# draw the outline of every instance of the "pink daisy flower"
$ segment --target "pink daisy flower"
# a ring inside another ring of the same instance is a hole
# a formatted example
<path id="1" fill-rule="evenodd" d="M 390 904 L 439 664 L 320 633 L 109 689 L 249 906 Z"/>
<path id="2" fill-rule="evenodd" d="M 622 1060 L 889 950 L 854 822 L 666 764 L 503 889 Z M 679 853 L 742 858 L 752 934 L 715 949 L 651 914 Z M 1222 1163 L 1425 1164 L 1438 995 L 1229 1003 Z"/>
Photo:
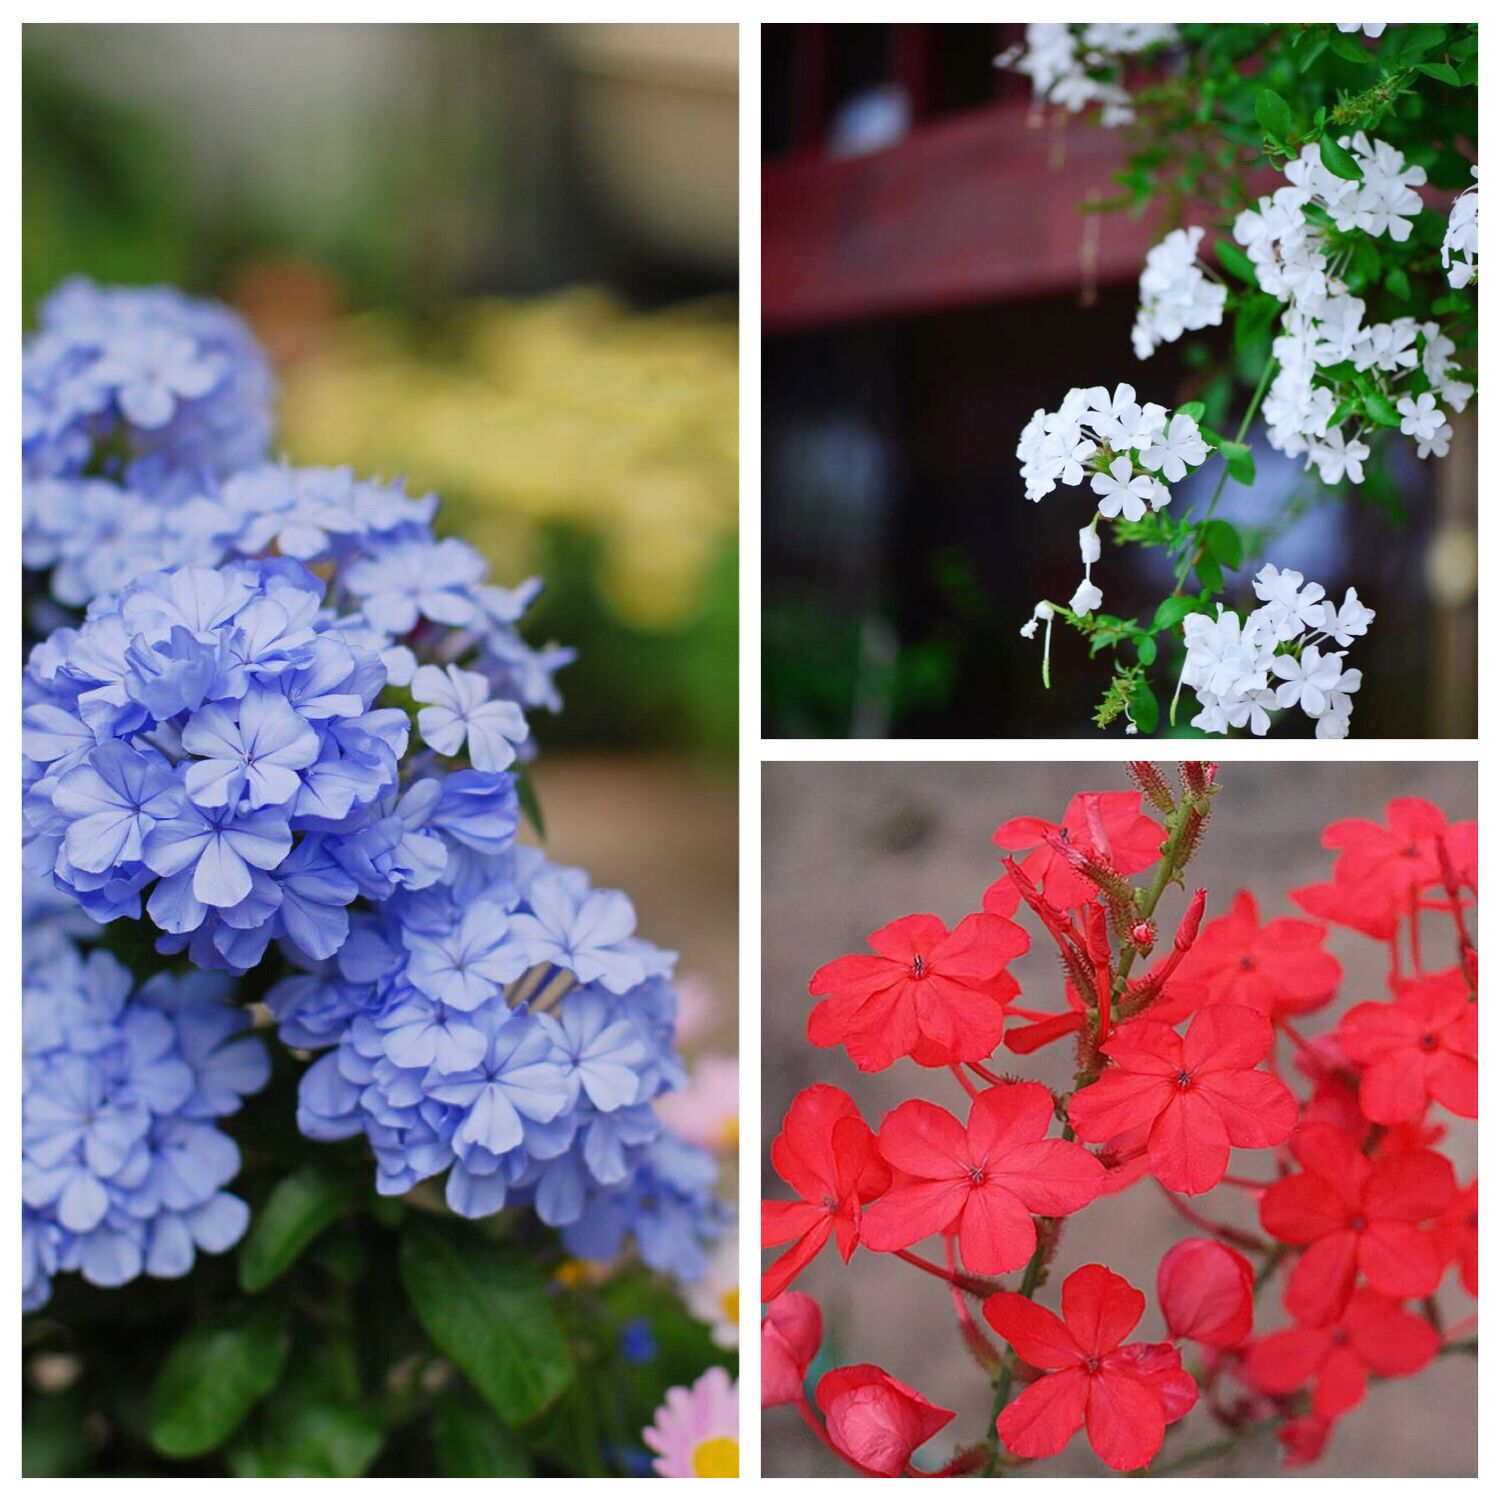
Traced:
<path id="1" fill-rule="evenodd" d="M 656 1472 L 663 1477 L 725 1478 L 739 1476 L 739 1455 L 737 1385 L 722 1366 L 708 1369 L 691 1387 L 671 1387 L 666 1393 L 664 1404 L 655 1412 L 654 1425 L 645 1429 L 642 1439 L 658 1456 L 653 1462 Z"/>
<path id="2" fill-rule="evenodd" d="M 713 1150 L 735 1150 L 738 1146 L 739 1106 L 739 1066 L 736 1058 L 706 1053 L 692 1065 L 686 1088 L 662 1095 L 656 1102 L 658 1112 L 667 1126 L 691 1143 Z"/>

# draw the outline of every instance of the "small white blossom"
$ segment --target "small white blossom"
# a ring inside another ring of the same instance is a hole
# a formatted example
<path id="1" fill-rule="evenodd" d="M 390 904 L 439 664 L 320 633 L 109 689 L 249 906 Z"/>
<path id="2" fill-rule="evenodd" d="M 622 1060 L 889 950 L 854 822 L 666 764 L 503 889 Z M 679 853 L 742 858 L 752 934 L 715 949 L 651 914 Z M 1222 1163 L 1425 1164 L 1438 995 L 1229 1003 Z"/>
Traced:
<path id="1" fill-rule="evenodd" d="M 1127 521 L 1140 521 L 1155 498 L 1156 482 L 1147 474 L 1134 474 L 1130 458 L 1126 454 L 1113 459 L 1107 472 L 1093 474 L 1091 487 L 1098 497 L 1099 514 L 1112 518 L 1123 515 Z"/>
<path id="2" fill-rule="evenodd" d="M 1359 686 L 1359 673 L 1344 673 L 1342 652 L 1321 653 L 1317 646 L 1307 646 L 1299 657 L 1281 653 L 1272 659 L 1271 672 L 1283 681 L 1275 691 L 1277 704 L 1281 707 L 1300 706 L 1309 717 L 1318 718 L 1330 708 L 1330 695 L 1336 691 L 1348 692 Z M 1345 676 L 1354 676 L 1353 685 L 1345 684 Z"/>
<path id="3" fill-rule="evenodd" d="M 1403 397 L 1397 403 L 1397 410 L 1401 417 L 1400 429 L 1403 434 L 1416 437 L 1421 442 L 1430 442 L 1446 421 L 1445 413 L 1438 407 L 1432 393 L 1424 392 L 1415 398 Z"/>
<path id="4" fill-rule="evenodd" d="M 1140 454 L 1140 461 L 1144 467 L 1161 473 L 1166 480 L 1178 482 L 1185 478 L 1188 468 L 1200 465 L 1208 458 L 1208 448 L 1193 417 L 1184 413 L 1179 413 L 1171 417 L 1169 425 L 1153 439 L 1152 444 Z"/>

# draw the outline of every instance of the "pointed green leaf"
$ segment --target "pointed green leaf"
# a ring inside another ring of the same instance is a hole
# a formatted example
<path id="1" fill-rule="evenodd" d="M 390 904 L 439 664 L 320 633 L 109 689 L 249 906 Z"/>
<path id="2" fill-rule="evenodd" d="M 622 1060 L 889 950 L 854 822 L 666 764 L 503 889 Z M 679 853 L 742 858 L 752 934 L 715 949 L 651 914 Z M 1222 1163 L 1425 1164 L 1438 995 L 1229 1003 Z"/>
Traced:
<path id="1" fill-rule="evenodd" d="M 288 1345 L 286 1308 L 262 1300 L 240 1317 L 215 1319 L 195 1325 L 170 1349 L 153 1382 L 149 1404 L 149 1437 L 156 1450 L 174 1458 L 194 1457 L 216 1448 L 239 1427 L 255 1403 L 275 1388 L 285 1362 Z"/>
<path id="2" fill-rule="evenodd" d="M 320 1164 L 308 1164 L 276 1184 L 252 1224 L 239 1252 L 239 1277 L 242 1288 L 249 1293 L 261 1290 L 285 1272 L 318 1235 L 342 1213 L 355 1196 L 352 1186 L 338 1178 Z"/>
<path id="3" fill-rule="evenodd" d="M 1215 518 L 1207 522 L 1203 529 L 1203 547 L 1222 567 L 1233 570 L 1238 569 L 1243 562 L 1243 545 L 1241 537 L 1235 527 L 1227 521 Z"/>
<path id="4" fill-rule="evenodd" d="M 1329 134 L 1325 134 L 1321 139 L 1319 145 L 1322 163 L 1334 175 L 1343 179 L 1354 181 L 1362 181 L 1362 170 L 1354 157 Z"/>
<path id="5" fill-rule="evenodd" d="M 1457 71 L 1449 65 L 1444 63 L 1425 63 L 1416 63 L 1416 71 L 1451 86 L 1461 86 L 1462 81 Z"/>
<path id="6" fill-rule="evenodd" d="M 1247 254 L 1235 243 L 1227 238 L 1219 240 L 1216 246 L 1216 253 L 1221 265 L 1228 271 L 1255 287 L 1259 285 L 1255 267 Z"/>
<path id="7" fill-rule="evenodd" d="M 1149 683 L 1144 678 L 1137 682 L 1131 691 L 1129 700 L 1131 718 L 1141 734 L 1151 734 L 1155 732 L 1159 718 L 1159 706 Z"/>
<path id="8" fill-rule="evenodd" d="M 1203 607 L 1195 597 L 1180 595 L 1172 595 L 1160 602 L 1153 618 L 1152 631 L 1159 632 L 1169 629 L 1182 621 L 1188 614 L 1198 611 Z"/>
<path id="9" fill-rule="evenodd" d="M 1256 118 L 1266 133 L 1278 142 L 1285 142 L 1290 135 L 1292 122 L 1289 107 L 1281 95 L 1269 88 L 1262 88 L 1256 97 L 1255 106 Z"/>
<path id="10" fill-rule="evenodd" d="M 460 1367 L 477 1389 L 507 1422 L 523 1422 L 549 1406 L 573 1381 L 577 1371 L 542 1278 L 534 1263 L 515 1246 L 492 1243 L 470 1226 L 414 1214 L 402 1234 L 399 1262 L 401 1278 L 416 1312 L 434 1343 Z"/>

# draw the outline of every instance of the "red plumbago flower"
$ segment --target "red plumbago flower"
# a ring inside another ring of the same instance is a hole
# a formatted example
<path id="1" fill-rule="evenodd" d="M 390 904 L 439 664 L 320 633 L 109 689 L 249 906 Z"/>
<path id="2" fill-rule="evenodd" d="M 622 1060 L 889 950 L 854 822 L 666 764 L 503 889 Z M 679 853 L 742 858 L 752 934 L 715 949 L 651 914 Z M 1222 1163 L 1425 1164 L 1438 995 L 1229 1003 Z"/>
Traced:
<path id="1" fill-rule="evenodd" d="M 866 1364 L 834 1369 L 823 1376 L 816 1387 L 816 1401 L 824 1415 L 830 1441 L 855 1465 L 878 1476 L 897 1477 L 908 1467 L 913 1453 L 952 1420 L 954 1413 L 930 1403 L 926 1398 L 876 1365 Z"/>
<path id="2" fill-rule="evenodd" d="M 1292 1142 L 1292 1152 L 1304 1170 L 1272 1183 L 1260 1200 L 1260 1219 L 1266 1231 L 1284 1243 L 1306 1247 L 1293 1268 L 1283 1300 L 1289 1312 L 1302 1323 L 1327 1324 L 1335 1320 L 1347 1304 L 1359 1271 L 1375 1290 L 1397 1298 L 1429 1296 L 1441 1279 L 1444 1263 L 1436 1237 L 1417 1226 L 1446 1212 L 1457 1190 L 1452 1167 L 1445 1157 L 1423 1148 L 1372 1161 L 1343 1132 L 1326 1124 L 1304 1125 Z"/>
<path id="3" fill-rule="evenodd" d="M 1283 1465 L 1290 1468 L 1307 1466 L 1320 1458 L 1332 1433 L 1332 1423 L 1309 1413 L 1293 1418 L 1278 1429 L 1277 1437 L 1283 1448 Z"/>
<path id="4" fill-rule="evenodd" d="M 995 1052 L 1004 1031 L 1006 1005 L 1020 990 L 1004 967 L 1030 947 L 1025 929 L 1003 917 L 982 913 L 965 917 L 951 933 L 935 915 L 910 915 L 879 929 L 868 936 L 875 955 L 849 955 L 822 966 L 809 981 L 810 994 L 829 996 L 813 1008 L 808 1021 L 808 1039 L 817 1046 L 843 1045 L 860 1070 L 877 1071 L 908 1055 L 921 1065 L 934 1067 L 981 1060 Z"/>
<path id="5" fill-rule="evenodd" d="M 879 1151 L 895 1172 L 890 1190 L 864 1214 L 860 1239 L 870 1250 L 891 1251 L 905 1248 L 930 1235 L 956 1227 L 964 1266 L 979 1274 L 1001 1274 L 1027 1263 L 1037 1246 L 1032 1214 L 1061 1215 L 1081 1209 L 1096 1197 L 1106 1171 L 1086 1149 L 1069 1141 L 1044 1139 L 1054 1114 L 1051 1092 L 1036 1082 L 991 1086 L 973 1102 L 967 1128 L 943 1108 L 923 1100 L 906 1101 L 885 1117 L 879 1134 Z"/>
<path id="6" fill-rule="evenodd" d="M 1085 792 L 1071 798 L 1060 825 L 1031 817 L 1014 818 L 997 828 L 992 841 L 1005 850 L 1032 849 L 1020 867 L 1033 882 L 1040 885 L 1048 904 L 1065 911 L 1092 899 L 1096 889 L 1092 881 L 1072 868 L 1065 856 L 1045 843 L 1047 834 L 1053 833 L 1091 854 L 1102 856 L 1121 875 L 1131 875 L 1156 864 L 1166 834 L 1161 826 L 1141 811 L 1141 794 L 1134 792 Z"/>
<path id="7" fill-rule="evenodd" d="M 1471 1296 L 1478 1296 L 1478 1187 L 1477 1178 L 1459 1192 L 1436 1226 L 1438 1240 L 1446 1263 L 1457 1263 L 1461 1283 Z"/>
<path id="8" fill-rule="evenodd" d="M 1450 829 L 1446 815 L 1431 802 L 1415 797 L 1393 799 L 1386 807 L 1388 827 L 1367 819 L 1341 819 L 1331 824 L 1323 831 L 1323 847 L 1342 851 L 1334 875 L 1339 884 L 1378 885 L 1403 903 L 1413 886 L 1421 888 L 1437 882 L 1441 872 L 1436 841 Z"/>
<path id="9" fill-rule="evenodd" d="M 1193 1237 L 1179 1242 L 1168 1251 L 1158 1266 L 1157 1299 L 1172 1339 L 1187 1338 L 1212 1347 L 1233 1348 L 1243 1343 L 1252 1330 L 1254 1306 L 1254 1270 L 1244 1256 L 1217 1241 Z"/>
<path id="10" fill-rule="evenodd" d="M 1369 1121 L 1389 1125 L 1416 1119 L 1433 1100 L 1465 1118 L 1478 1118 L 1477 1006 L 1470 1001 L 1466 979 L 1457 969 L 1404 986 L 1394 1002 L 1365 1002 L 1354 1007 L 1341 1018 L 1338 1037 L 1349 1059 L 1363 1068 L 1359 1088 L 1360 1107 Z"/>
<path id="11" fill-rule="evenodd" d="M 1270 1015 L 1302 1013 L 1320 1007 L 1333 997 L 1343 975 L 1339 960 L 1321 949 L 1328 930 L 1321 924 L 1294 918 L 1275 918 L 1261 926 L 1255 898 L 1243 890 L 1235 898 L 1229 914 L 1212 919 L 1203 926 L 1197 940 L 1175 971 L 1174 993 L 1186 987 L 1200 989 L 1208 1002 L 1244 1006 Z M 1152 1010 L 1158 1019 L 1180 1019 L 1188 1010 L 1172 1016 L 1157 1009 Z"/>
<path id="12" fill-rule="evenodd" d="M 789 1291 L 774 1299 L 767 1307 L 761 1323 L 762 1373 L 762 1409 L 797 1402 L 802 1396 L 807 1370 L 816 1356 L 822 1340 L 822 1315 L 817 1301 L 802 1293 Z"/>
<path id="13" fill-rule="evenodd" d="M 1160 1346 L 1121 1346 L 1144 1312 L 1145 1296 L 1102 1265 L 1090 1264 L 1070 1274 L 1062 1286 L 1062 1318 L 1017 1293 L 995 1293 L 984 1304 L 984 1316 L 1024 1362 L 1046 1372 L 1000 1413 L 995 1430 L 1006 1447 L 1021 1458 L 1042 1458 L 1059 1453 L 1082 1424 L 1093 1449 L 1110 1468 L 1126 1471 L 1142 1467 L 1159 1451 L 1170 1412 L 1180 1417 L 1187 1408 L 1177 1378 L 1181 1369 L 1160 1356 Z"/>
<path id="14" fill-rule="evenodd" d="M 1072 1096 L 1068 1117 L 1081 1140 L 1102 1142 L 1149 1122 L 1148 1153 L 1152 1171 L 1164 1187 L 1187 1194 L 1204 1193 L 1218 1184 L 1228 1167 L 1231 1147 L 1266 1148 L 1287 1141 L 1297 1123 L 1296 1101 L 1283 1084 L 1269 1074 L 1255 1070 L 1273 1044 L 1272 1026 L 1262 1013 L 1239 1006 L 1215 1005 L 1197 1014 L 1184 1037 L 1159 1020 L 1137 1019 L 1122 1026 L 1101 1049 L 1114 1063 L 1097 1081 Z"/>
<path id="15" fill-rule="evenodd" d="M 875 1136 L 861 1117 L 854 1101 L 840 1089 L 829 1085 L 814 1085 L 797 1095 L 772 1146 L 771 1160 L 779 1176 L 798 1194 L 802 1202 L 762 1201 L 762 1238 L 764 1247 L 796 1242 L 762 1274 L 762 1300 L 768 1302 L 779 1296 L 833 1235 L 846 1263 L 859 1242 L 862 1205 L 886 1191 L 891 1173 L 878 1153 Z"/>
<path id="16" fill-rule="evenodd" d="M 1341 1318 L 1324 1326 L 1301 1326 L 1278 1331 L 1256 1341 L 1248 1350 L 1242 1369 L 1249 1385 L 1266 1394 L 1287 1395 L 1314 1381 L 1312 1414 L 1329 1422 L 1353 1408 L 1363 1399 L 1369 1372 L 1388 1378 L 1411 1375 L 1425 1367 L 1436 1356 L 1441 1339 L 1429 1321 L 1404 1310 L 1396 1300 L 1363 1287 L 1354 1292 Z"/>

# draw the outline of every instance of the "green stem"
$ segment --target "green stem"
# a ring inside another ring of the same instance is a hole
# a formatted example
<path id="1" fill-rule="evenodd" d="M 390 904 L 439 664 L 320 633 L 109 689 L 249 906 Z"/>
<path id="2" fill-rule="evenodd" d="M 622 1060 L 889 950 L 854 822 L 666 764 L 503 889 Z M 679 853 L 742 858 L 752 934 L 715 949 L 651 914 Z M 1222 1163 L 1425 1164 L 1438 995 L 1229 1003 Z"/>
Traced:
<path id="1" fill-rule="evenodd" d="M 1234 440 L 1238 444 L 1243 442 L 1267 390 L 1276 366 L 1275 355 L 1269 355 L 1261 373 L 1257 387 L 1245 412 Z M 1201 542 L 1199 549 L 1190 555 L 1186 550 L 1176 572 L 1174 592 L 1181 590 L 1189 572 L 1202 554 Z M 1200 524 L 1206 524 L 1213 516 L 1229 475 L 1228 463 L 1226 459 L 1215 489 Z"/>
<path id="2" fill-rule="evenodd" d="M 985 1469 L 986 1476 L 994 1476 L 999 1463 L 999 1444 L 995 1429 L 1000 1415 L 1009 1399 L 1014 1377 L 1015 1352 L 1012 1347 L 1008 1351 L 997 1382 L 989 1425 L 988 1440 L 996 1446 Z M 1034 1296 L 1047 1255 L 1047 1240 L 1039 1239 L 1038 1245 L 1025 1269 L 1018 1294 L 1028 1299 Z"/>
<path id="3" fill-rule="evenodd" d="M 1169 834 L 1162 858 L 1140 910 L 1142 920 L 1150 920 L 1168 884 L 1180 874 L 1179 865 L 1182 844 L 1194 811 L 1193 800 L 1185 793 L 1169 819 Z M 1132 944 L 1122 954 L 1115 982 L 1115 993 L 1123 994 L 1138 951 Z"/>

